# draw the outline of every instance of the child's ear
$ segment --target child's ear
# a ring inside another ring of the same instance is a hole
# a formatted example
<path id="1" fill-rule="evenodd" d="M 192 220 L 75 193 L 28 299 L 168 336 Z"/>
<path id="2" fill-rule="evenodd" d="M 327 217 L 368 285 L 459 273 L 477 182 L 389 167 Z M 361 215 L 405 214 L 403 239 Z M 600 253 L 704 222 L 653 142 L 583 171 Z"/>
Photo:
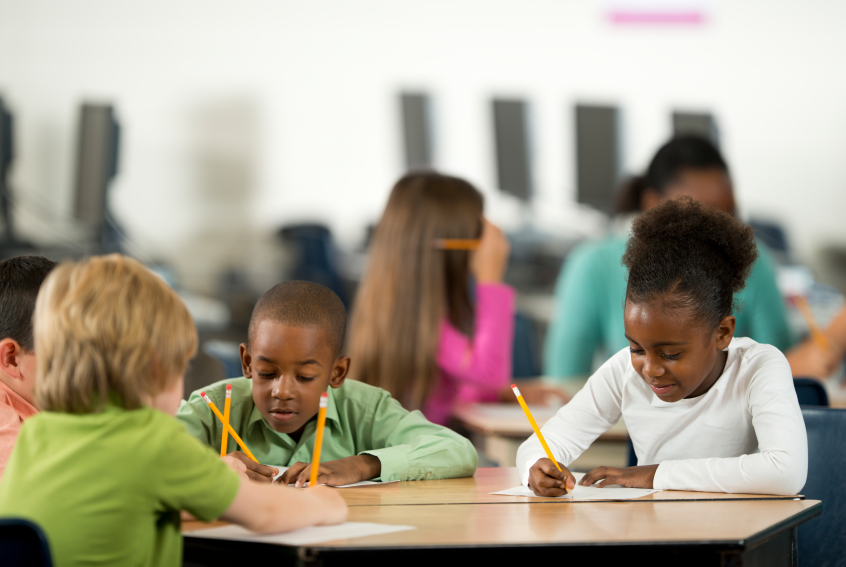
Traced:
<path id="1" fill-rule="evenodd" d="M 20 345 L 14 339 L 6 338 L 0 341 L 0 369 L 13 379 L 22 379 L 20 368 L 19 357 L 24 351 Z"/>
<path id="2" fill-rule="evenodd" d="M 716 331 L 716 346 L 718 350 L 724 350 L 728 347 L 734 335 L 736 322 L 736 318 L 730 315 L 723 318 L 720 322 Z"/>
<path id="3" fill-rule="evenodd" d="M 243 376 L 249 379 L 253 378 L 252 377 L 251 372 L 251 357 L 248 345 L 242 342 L 239 347 L 239 351 L 242 367 Z"/>
<path id="4" fill-rule="evenodd" d="M 329 383 L 330 386 L 334 388 L 339 388 L 345 380 L 349 370 L 351 361 L 350 356 L 341 356 L 335 360 L 331 372 Z"/>

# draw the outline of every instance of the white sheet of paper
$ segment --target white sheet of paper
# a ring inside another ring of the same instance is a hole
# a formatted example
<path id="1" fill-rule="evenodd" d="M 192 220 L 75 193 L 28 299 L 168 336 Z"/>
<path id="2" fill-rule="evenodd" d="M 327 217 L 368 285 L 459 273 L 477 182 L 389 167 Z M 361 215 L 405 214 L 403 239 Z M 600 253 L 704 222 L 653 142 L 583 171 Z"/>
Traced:
<path id="1" fill-rule="evenodd" d="M 347 539 L 412 530 L 417 527 L 405 525 L 393 525 L 359 522 L 346 522 L 342 524 L 329 526 L 314 526 L 280 534 L 259 535 L 239 526 L 234 525 L 207 529 L 184 533 L 184 537 L 189 537 L 254 542 L 281 545 L 301 546 L 342 539 Z"/>
<path id="2" fill-rule="evenodd" d="M 400 481 L 373 481 L 368 480 L 364 481 L 358 481 L 360 482 L 344 485 L 335 486 L 332 488 L 345 488 L 362 486 L 379 485 L 394 483 Z M 275 468 L 279 469 L 279 473 L 275 476 L 273 478 L 274 481 L 280 477 L 289 467 L 285 467 L 274 465 L 265 465 Z"/>
<path id="3" fill-rule="evenodd" d="M 627 500 L 634 499 L 658 492 L 658 489 L 629 488 L 616 485 L 600 488 L 593 486 L 586 487 L 576 484 L 573 490 L 573 496 L 566 494 L 555 498 L 572 498 L 575 500 Z M 520 486 L 497 492 L 489 493 L 495 495 L 537 497 L 530 488 L 523 486 Z M 585 473 L 574 473 L 574 477 L 577 482 L 583 477 Z"/>
<path id="4" fill-rule="evenodd" d="M 627 500 L 639 498 L 660 491 L 656 489 L 649 489 L 618 487 L 614 486 L 602 488 L 581 486 L 577 484 L 573 491 L 573 500 Z M 530 488 L 523 486 L 520 486 L 497 492 L 489 493 L 496 495 L 523 496 L 528 497 L 538 497 L 532 492 Z M 555 498 L 571 498 L 569 493 Z"/>

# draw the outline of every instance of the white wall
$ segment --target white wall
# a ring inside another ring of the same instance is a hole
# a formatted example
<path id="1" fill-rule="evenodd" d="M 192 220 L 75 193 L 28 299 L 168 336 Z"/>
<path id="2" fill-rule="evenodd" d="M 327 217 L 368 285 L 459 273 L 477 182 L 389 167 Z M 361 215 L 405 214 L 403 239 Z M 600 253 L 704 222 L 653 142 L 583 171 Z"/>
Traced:
<path id="1" fill-rule="evenodd" d="M 149 0 L 145 2 L 0 0 L 0 91 L 17 115 L 18 157 L 12 179 L 29 237 L 50 242 L 69 235 L 76 118 L 81 100 L 114 101 L 124 128 L 121 174 L 114 188 L 115 210 L 142 256 L 174 262 L 183 281 L 197 290 L 210 290 L 223 267 L 232 263 L 248 271 L 258 286 L 270 285 L 278 273 L 270 232 L 282 222 L 307 218 L 329 221 L 346 245 L 359 238 L 363 224 L 377 218 L 393 180 L 403 171 L 397 93 L 404 88 L 430 91 L 435 100 L 438 168 L 467 177 L 486 191 L 493 219 L 514 227 L 517 207 L 496 193 L 489 102 L 491 96 L 518 95 L 531 100 L 538 199 L 534 209 L 537 222 L 562 232 L 595 232 L 598 219 L 574 204 L 573 105 L 578 102 L 611 102 L 623 107 L 627 170 L 642 170 L 655 149 L 669 136 L 671 109 L 713 110 L 720 124 L 724 149 L 732 165 L 743 214 L 762 213 L 785 220 L 801 257 L 810 261 L 819 245 L 845 242 L 846 82 L 844 71 L 846 4 L 838 0 L 780 3 L 757 0 L 712 2 L 711 22 L 701 27 L 614 27 L 603 18 L 604 2 L 549 0 L 312 0 L 307 3 L 277 0 Z"/>

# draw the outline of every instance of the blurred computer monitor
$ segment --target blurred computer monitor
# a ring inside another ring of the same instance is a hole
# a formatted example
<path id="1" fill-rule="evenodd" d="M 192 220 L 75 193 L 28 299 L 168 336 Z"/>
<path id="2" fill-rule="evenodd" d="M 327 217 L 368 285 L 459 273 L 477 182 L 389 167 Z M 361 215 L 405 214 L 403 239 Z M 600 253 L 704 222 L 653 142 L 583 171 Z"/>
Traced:
<path id="1" fill-rule="evenodd" d="M 577 199 L 579 203 L 585 204 L 610 214 L 613 212 L 618 186 L 622 171 L 622 157 L 620 129 L 620 112 L 615 106 L 577 105 L 575 109 L 576 117 L 576 167 Z"/>
<path id="2" fill-rule="evenodd" d="M 118 170 L 120 128 L 111 104 L 82 104 L 80 114 L 79 133 L 77 152 L 74 214 L 76 218 L 89 225 L 98 239 L 102 236 L 104 247 L 111 227 L 108 216 L 108 189 Z"/>
<path id="3" fill-rule="evenodd" d="M 684 134 L 695 134 L 701 136 L 710 140 L 715 146 L 719 146 L 719 134 L 716 122 L 713 116 L 708 113 L 702 113 L 682 112 L 674 111 L 672 115 L 673 135 L 678 136 Z"/>
<path id="4" fill-rule="evenodd" d="M 400 97 L 405 155 L 405 165 L 407 170 L 425 170 L 433 168 L 433 154 L 432 147 L 433 143 L 431 111 L 431 105 L 429 96 L 421 93 L 401 93 Z"/>
<path id="5" fill-rule="evenodd" d="M 527 108 L 527 103 L 522 100 L 512 100 L 494 99 L 493 104 L 493 112 L 498 184 L 501 191 L 512 195 L 523 201 L 528 201 L 532 193 L 532 179 L 530 161 Z"/>
<path id="6" fill-rule="evenodd" d="M 14 156 L 13 141 L 13 116 L 0 96 L 0 214 L 3 224 L 3 239 L 7 244 L 15 240 L 11 216 L 11 197 L 8 182 L 9 173 Z"/>

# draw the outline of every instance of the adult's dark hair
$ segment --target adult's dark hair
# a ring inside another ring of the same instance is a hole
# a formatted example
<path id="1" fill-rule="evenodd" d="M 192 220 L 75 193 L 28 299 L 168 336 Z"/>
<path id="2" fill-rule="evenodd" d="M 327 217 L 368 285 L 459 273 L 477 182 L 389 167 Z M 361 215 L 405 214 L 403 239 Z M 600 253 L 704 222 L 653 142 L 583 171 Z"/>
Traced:
<path id="1" fill-rule="evenodd" d="M 691 169 L 700 170 L 717 168 L 728 173 L 728 166 L 717 148 L 706 138 L 689 134 L 675 137 L 661 147 L 653 158 L 645 174 L 632 177 L 626 182 L 619 193 L 616 208 L 618 213 L 640 212 L 641 208 L 641 199 L 645 190 L 652 189 L 664 196 L 666 188 L 676 182 L 682 170 Z"/>
<path id="2" fill-rule="evenodd" d="M 33 351 L 33 333 L 32 318 L 39 289 L 49 273 L 53 270 L 57 263 L 41 256 L 20 256 L 0 261 L 0 339 L 11 338 L 27 351 Z"/>
<path id="3" fill-rule="evenodd" d="M 344 344 L 346 328 L 346 311 L 342 301 L 333 291 L 326 287 L 312 282 L 294 280 L 280 283 L 271 288 L 259 299 L 254 308 L 249 325 L 249 341 L 253 340 L 259 321 L 270 320 L 294 327 L 323 329 L 334 357 L 339 356 Z"/>
<path id="4" fill-rule="evenodd" d="M 689 308 L 697 320 L 709 328 L 715 328 L 725 316 L 731 315 L 734 305 L 734 294 L 742 290 L 757 256 L 757 249 L 752 229 L 727 213 L 701 204 L 687 196 L 682 196 L 664 202 L 642 214 L 635 220 L 622 262 L 629 270 L 626 301 L 640 304 L 661 298 L 669 308 Z"/>

